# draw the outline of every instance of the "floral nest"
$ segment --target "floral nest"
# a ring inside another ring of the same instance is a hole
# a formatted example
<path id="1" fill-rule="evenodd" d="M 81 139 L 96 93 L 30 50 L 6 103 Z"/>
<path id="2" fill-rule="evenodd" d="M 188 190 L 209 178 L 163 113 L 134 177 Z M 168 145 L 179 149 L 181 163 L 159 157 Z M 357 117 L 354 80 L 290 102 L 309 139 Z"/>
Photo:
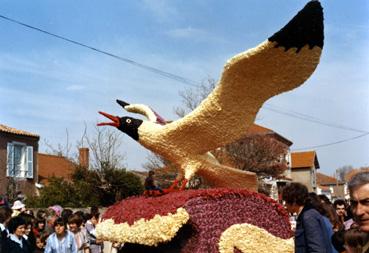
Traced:
<path id="1" fill-rule="evenodd" d="M 121 252 L 170 253 L 168 252 L 184 253 L 189 252 L 193 253 L 216 252 L 224 253 L 245 252 L 284 252 L 293 252 L 294 248 L 288 215 L 282 206 L 273 200 L 261 194 L 250 192 L 244 189 L 224 189 L 191 190 L 175 192 L 158 197 L 135 197 L 124 200 L 110 207 L 103 216 L 104 221 L 97 226 L 97 235 L 101 239 L 124 243 Z"/>

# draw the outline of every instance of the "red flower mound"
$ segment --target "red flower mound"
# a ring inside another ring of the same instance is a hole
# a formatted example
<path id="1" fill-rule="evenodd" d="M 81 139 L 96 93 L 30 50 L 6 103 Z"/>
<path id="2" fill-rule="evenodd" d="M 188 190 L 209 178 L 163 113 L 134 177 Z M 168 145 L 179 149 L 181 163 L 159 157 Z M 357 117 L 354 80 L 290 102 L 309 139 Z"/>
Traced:
<path id="1" fill-rule="evenodd" d="M 209 189 L 205 190 L 195 190 L 181 191 L 172 193 L 158 197 L 135 197 L 124 200 L 110 207 L 105 213 L 103 217 L 105 219 L 111 218 L 117 223 L 127 222 L 132 225 L 134 221 L 142 218 L 149 219 L 153 218 L 157 214 L 164 216 L 170 213 L 175 213 L 178 208 L 182 207 L 186 209 L 190 216 L 188 223 L 180 230 L 175 238 L 170 242 L 158 245 L 156 248 L 134 244 L 128 244 L 123 247 L 122 252 L 189 252 L 193 253 L 214 252 L 218 252 L 218 244 L 221 234 L 230 226 L 236 224 L 248 223 L 264 229 L 275 236 L 285 239 L 292 238 L 292 233 L 287 213 L 282 206 L 273 200 L 263 195 L 242 189 Z"/>
<path id="2" fill-rule="evenodd" d="M 291 238 L 292 234 L 289 221 L 288 216 L 283 207 L 271 199 L 255 193 L 251 193 L 243 191 L 235 191 L 229 190 L 220 194 L 206 196 L 199 198 L 191 199 L 184 207 L 190 215 L 190 222 L 194 225 L 196 236 L 192 236 L 181 252 L 190 252 L 194 253 L 209 252 L 218 252 L 218 244 L 221 234 L 229 227 L 236 224 L 248 223 L 264 229 L 275 236 L 285 239 Z"/>

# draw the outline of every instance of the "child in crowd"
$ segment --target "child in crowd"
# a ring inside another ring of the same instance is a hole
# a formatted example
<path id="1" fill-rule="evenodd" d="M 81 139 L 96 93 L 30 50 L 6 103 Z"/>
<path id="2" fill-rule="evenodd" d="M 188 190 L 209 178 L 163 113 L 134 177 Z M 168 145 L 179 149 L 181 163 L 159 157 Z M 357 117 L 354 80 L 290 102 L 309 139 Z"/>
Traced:
<path id="1" fill-rule="evenodd" d="M 94 209 L 90 214 L 90 219 L 86 221 L 85 227 L 87 232 L 87 236 L 90 244 L 90 252 L 93 253 L 100 253 L 102 252 L 102 248 L 103 242 L 104 241 L 96 239 L 96 233 L 95 228 L 99 221 L 99 217 L 100 215 L 98 211 L 99 210 Z"/>
<path id="2" fill-rule="evenodd" d="M 89 253 L 89 243 L 86 230 L 83 226 L 82 228 L 83 218 L 80 214 L 76 213 L 75 213 L 70 216 L 68 220 L 69 230 L 71 231 L 74 236 L 75 242 L 76 242 L 77 250 L 78 253 Z"/>
<path id="3" fill-rule="evenodd" d="M 73 233 L 72 233 L 66 229 L 66 225 L 65 221 L 61 218 L 57 218 L 54 223 L 54 228 L 55 232 L 51 234 L 48 238 L 46 242 L 45 251 L 43 252 L 47 253 L 62 252 L 66 252 L 77 253 L 77 249 L 76 242 L 74 239 Z"/>
<path id="4" fill-rule="evenodd" d="M 356 227 L 357 228 L 352 228 L 344 232 L 344 238 L 346 253 L 358 253 L 367 252 L 369 248 L 369 234 L 361 231 Z"/>
<path id="5" fill-rule="evenodd" d="M 35 253 L 44 253 L 45 247 L 45 237 L 43 236 L 39 236 L 37 237 L 36 238 L 36 246 L 34 252 Z"/>

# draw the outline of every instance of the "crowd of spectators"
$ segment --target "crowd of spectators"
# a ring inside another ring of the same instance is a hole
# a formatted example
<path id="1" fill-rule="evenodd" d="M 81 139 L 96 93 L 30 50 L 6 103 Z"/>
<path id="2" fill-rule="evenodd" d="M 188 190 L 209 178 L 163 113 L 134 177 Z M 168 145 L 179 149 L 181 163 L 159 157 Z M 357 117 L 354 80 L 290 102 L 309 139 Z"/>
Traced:
<path id="1" fill-rule="evenodd" d="M 350 195 L 350 203 L 343 199 L 336 199 L 333 203 L 324 195 L 318 195 L 314 192 L 309 193 L 306 186 L 302 184 L 293 182 L 289 184 L 283 189 L 282 196 L 286 209 L 296 220 L 295 231 L 295 253 L 369 253 L 369 172 L 362 172 L 354 176 L 348 184 Z"/>
<path id="2" fill-rule="evenodd" d="M 11 207 L 6 205 L 0 206 L 0 228 L 1 232 L 0 245 L 0 253 L 66 253 L 103 253 L 104 242 L 96 238 L 95 231 L 95 227 L 100 219 L 100 214 L 98 208 L 92 207 L 89 212 L 77 211 L 73 212 L 71 209 L 63 208 L 58 205 L 51 206 L 46 209 L 39 209 L 34 214 L 32 210 L 28 210 L 21 200 L 16 200 Z M 105 250 L 104 252 L 113 252 L 120 246 L 116 244 L 114 245 L 107 245 L 111 247 L 110 251 Z"/>
<path id="3" fill-rule="evenodd" d="M 282 198 L 286 209 L 295 220 L 294 230 L 295 234 L 295 253 L 369 253 L 369 172 L 363 172 L 354 176 L 348 184 L 350 196 L 350 203 L 343 199 L 336 199 L 333 203 L 324 195 L 318 195 L 314 192 L 309 193 L 305 185 L 293 182 L 285 186 L 282 193 Z M 21 200 L 16 200 L 11 207 L 4 200 L 0 206 L 0 253 L 87 253 L 102 253 L 105 244 L 104 253 L 117 251 L 119 244 L 108 244 L 110 248 L 106 248 L 106 243 L 96 238 L 95 228 L 101 218 L 98 208 L 92 207 L 89 212 L 75 211 L 55 205 L 45 209 L 39 209 L 35 214 L 25 206 Z"/>

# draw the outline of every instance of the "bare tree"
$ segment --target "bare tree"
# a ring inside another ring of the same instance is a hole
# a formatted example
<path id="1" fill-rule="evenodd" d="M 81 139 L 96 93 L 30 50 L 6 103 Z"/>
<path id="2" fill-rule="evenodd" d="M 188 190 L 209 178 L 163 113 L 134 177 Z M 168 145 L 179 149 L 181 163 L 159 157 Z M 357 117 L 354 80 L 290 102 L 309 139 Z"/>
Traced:
<path id="1" fill-rule="evenodd" d="M 87 125 L 85 126 L 84 132 L 81 139 L 76 146 L 83 147 L 87 146 L 90 150 L 91 156 L 90 161 L 90 165 L 92 168 L 100 170 L 106 167 L 119 168 L 123 167 L 123 163 L 125 159 L 125 155 L 118 150 L 122 143 L 119 133 L 115 129 L 109 128 L 102 128 L 95 125 L 93 129 L 92 137 L 87 134 Z"/>
<path id="2" fill-rule="evenodd" d="M 276 177 L 284 172 L 287 168 L 287 162 L 285 158 L 288 150 L 288 146 L 278 141 L 268 134 L 258 134 L 256 135 L 248 136 L 241 140 L 228 145 L 224 148 L 225 152 L 229 154 L 232 158 L 236 167 L 243 170 L 254 172 L 261 178 L 271 176 Z"/>
<path id="3" fill-rule="evenodd" d="M 347 174 L 354 169 L 353 167 L 349 165 L 346 165 L 341 167 L 337 169 L 336 170 L 336 179 L 341 182 L 344 182 L 345 180 L 345 178 L 346 174 Z"/>
<path id="4" fill-rule="evenodd" d="M 53 145 L 46 139 L 43 140 L 44 144 L 46 147 L 46 153 L 52 154 L 54 155 L 66 157 L 71 158 L 71 150 L 72 146 L 69 139 L 69 133 L 68 129 L 65 129 L 65 133 L 66 135 L 65 140 L 65 144 L 58 143 L 56 146 L 56 147 Z"/>
<path id="5" fill-rule="evenodd" d="M 88 129 L 86 123 L 85 125 L 84 131 L 80 140 L 76 142 L 75 146 L 77 149 L 83 147 L 88 147 L 90 151 L 90 168 L 100 170 L 107 167 L 118 168 L 123 167 L 125 159 L 125 155 L 120 152 L 119 148 L 122 143 L 119 133 L 115 129 L 109 128 L 100 128 L 95 125 L 92 133 L 88 134 Z M 66 131 L 65 144 L 58 143 L 56 147 L 46 140 L 44 140 L 44 143 L 47 148 L 46 153 L 65 157 L 72 161 L 77 162 L 78 160 L 78 152 L 71 153 L 72 147 L 69 138 L 69 132 L 67 128 Z"/>
<path id="6" fill-rule="evenodd" d="M 207 80 L 202 82 L 197 88 L 193 88 L 185 89 L 184 91 L 180 91 L 179 94 L 181 96 L 182 100 L 182 106 L 174 108 L 175 113 L 180 117 L 184 117 L 187 114 L 192 111 L 200 104 L 202 100 L 204 100 L 215 87 L 217 82 L 213 79 L 209 77 Z"/>

